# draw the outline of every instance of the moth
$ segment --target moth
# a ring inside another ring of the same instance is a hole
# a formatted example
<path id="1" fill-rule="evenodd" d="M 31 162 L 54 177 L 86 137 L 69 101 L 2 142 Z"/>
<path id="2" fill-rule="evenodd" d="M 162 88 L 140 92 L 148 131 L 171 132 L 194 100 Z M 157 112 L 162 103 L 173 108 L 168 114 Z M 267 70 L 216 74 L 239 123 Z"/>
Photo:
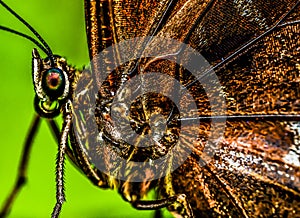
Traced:
<path id="1" fill-rule="evenodd" d="M 117 189 L 122 197 L 138 209 L 157 209 L 165 207 L 176 216 L 194 217 L 296 217 L 299 213 L 299 39 L 299 1 L 210 1 L 85 1 L 86 23 L 90 57 L 93 58 L 91 71 L 77 72 L 64 66 L 64 60 L 53 56 L 43 61 L 35 49 L 33 53 L 34 71 L 33 75 L 36 94 L 36 108 L 40 115 L 52 117 L 52 112 L 63 112 L 64 121 L 57 164 L 57 203 L 52 215 L 58 217 L 63 201 L 63 158 L 66 152 L 71 159 L 92 182 L 100 187 Z M 169 49 L 162 38 L 171 38 L 188 45 L 204 57 L 211 67 L 196 75 L 187 69 L 193 56 L 181 47 L 156 57 L 144 55 L 152 52 L 153 47 Z M 122 54 L 130 53 L 130 48 L 122 50 L 122 41 L 146 36 L 144 40 L 133 41 L 143 56 L 122 63 Z M 58 93 L 46 87 L 48 78 L 53 79 L 53 75 L 64 78 L 63 87 Z M 123 100 L 130 94 L 141 93 L 135 90 L 154 90 L 158 82 L 161 93 L 149 92 L 138 94 L 128 107 Z M 130 120 L 129 125 L 135 134 L 133 138 L 126 138 L 118 128 L 125 123 L 124 116 Z M 160 165 L 155 162 L 172 150 L 180 140 L 181 146 Z M 146 200 L 142 198 L 152 189 L 156 190 L 158 199 Z M 100 53 L 107 55 L 110 51 L 112 55 L 112 60 L 103 59 L 100 63 L 94 58 Z M 147 77 L 145 70 L 162 72 L 166 77 Z M 165 122 L 163 135 L 155 135 L 155 126 Z M 150 146 L 145 146 L 144 138 L 151 134 L 154 138 Z M 211 82 L 208 75 L 216 74 L 218 81 Z M 145 171 L 140 172 L 134 162 L 141 164 Z M 192 97 L 179 91 L 182 85 Z M 226 110 L 223 114 L 218 112 L 216 105 Z M 205 87 L 203 78 L 210 82 L 210 87 Z M 58 109 L 51 105 L 53 101 L 58 101 Z M 153 122 L 150 117 L 162 113 Z M 47 70 L 57 68 L 57 64 L 61 66 L 60 71 Z M 95 94 L 89 87 L 99 87 Z M 112 71 L 102 79 L 105 70 Z M 125 83 L 133 83 L 134 91 Z M 185 106 L 192 109 L 181 113 Z M 138 77 L 141 83 L 135 83 L 134 77 Z M 125 116 L 123 111 L 128 109 L 130 114 Z M 218 104 L 224 97 L 226 104 Z M 69 136 L 70 148 L 66 143 Z M 169 100 L 175 96 L 175 103 Z M 116 97 L 119 104 L 114 105 Z M 113 121 L 120 123 L 115 127 Z M 167 96 L 172 90 L 173 96 Z M 169 79 L 160 81 L 156 78 Z"/>

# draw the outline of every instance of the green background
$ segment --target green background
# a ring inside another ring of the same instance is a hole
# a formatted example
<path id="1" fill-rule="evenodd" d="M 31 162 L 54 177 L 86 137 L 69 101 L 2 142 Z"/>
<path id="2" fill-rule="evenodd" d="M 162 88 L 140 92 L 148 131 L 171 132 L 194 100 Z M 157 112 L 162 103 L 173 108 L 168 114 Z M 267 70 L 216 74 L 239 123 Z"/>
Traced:
<path id="1" fill-rule="evenodd" d="M 34 115 L 33 102 L 34 94 L 31 77 L 31 52 L 35 45 L 27 40 L 0 30 L 0 64 L 1 68 L 0 81 L 0 119 L 1 123 L 0 128 L 1 140 L 0 151 L 0 205 L 2 205 L 13 185 L 16 177 L 18 164 L 20 157 L 24 140 Z M 34 0 L 20 1 L 6 0 L 5 2 L 35 28 L 50 46 L 55 54 L 59 54 L 67 58 L 69 63 L 80 68 L 89 62 L 85 31 L 83 1 L 75 0 L 64 0 L 40 1 Z M 17 198 L 9 217 L 49 217 L 55 202 L 55 161 L 57 150 L 57 145 L 50 132 L 47 123 L 43 120 L 31 153 L 28 174 L 28 181 L 26 185 L 21 191 Z M 108 190 L 102 190 L 94 186 L 67 161 L 65 182 L 67 202 L 63 206 L 61 217 L 153 217 L 154 211 L 138 211 L 134 209 L 118 195 L 116 191 Z M 0 24 L 28 34 L 31 33 L 1 6 L 0 11 Z M 170 217 L 166 213 L 164 217 Z"/>

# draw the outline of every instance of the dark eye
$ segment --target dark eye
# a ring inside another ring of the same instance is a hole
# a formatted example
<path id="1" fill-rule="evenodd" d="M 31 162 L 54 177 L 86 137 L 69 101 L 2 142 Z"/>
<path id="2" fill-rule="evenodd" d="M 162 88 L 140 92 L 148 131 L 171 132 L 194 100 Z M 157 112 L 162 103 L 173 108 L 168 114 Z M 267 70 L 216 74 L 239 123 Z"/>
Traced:
<path id="1" fill-rule="evenodd" d="M 51 99 L 55 99 L 63 95 L 65 88 L 66 83 L 65 78 L 63 73 L 60 69 L 56 68 L 51 68 L 53 69 L 50 69 L 44 73 L 42 81 L 42 85 L 43 89 L 47 96 Z"/>

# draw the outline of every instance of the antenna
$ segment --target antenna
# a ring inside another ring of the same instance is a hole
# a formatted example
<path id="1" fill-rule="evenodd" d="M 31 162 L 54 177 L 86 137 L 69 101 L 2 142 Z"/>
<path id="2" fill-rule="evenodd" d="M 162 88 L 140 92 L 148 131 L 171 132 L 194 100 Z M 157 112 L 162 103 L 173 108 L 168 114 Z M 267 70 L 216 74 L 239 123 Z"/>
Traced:
<path id="1" fill-rule="evenodd" d="M 0 29 L 4 30 L 9 32 L 23 37 L 28 39 L 38 46 L 40 48 L 49 56 L 50 60 L 52 66 L 54 66 L 54 59 L 52 51 L 49 46 L 36 30 L 28 23 L 13 10 L 7 5 L 2 1 L 0 0 L 0 4 L 6 9 L 15 17 L 29 29 L 37 38 L 41 43 L 38 42 L 38 41 L 27 35 L 17 31 L 11 29 L 3 26 L 0 26 Z"/>
<path id="2" fill-rule="evenodd" d="M 44 52 L 48 55 L 48 51 L 42 44 L 32 37 L 30 36 L 15 30 L 9 28 L 4 26 L 0 25 L 0 29 L 14 34 L 20 36 L 29 40 L 35 44 L 37 46 Z"/>

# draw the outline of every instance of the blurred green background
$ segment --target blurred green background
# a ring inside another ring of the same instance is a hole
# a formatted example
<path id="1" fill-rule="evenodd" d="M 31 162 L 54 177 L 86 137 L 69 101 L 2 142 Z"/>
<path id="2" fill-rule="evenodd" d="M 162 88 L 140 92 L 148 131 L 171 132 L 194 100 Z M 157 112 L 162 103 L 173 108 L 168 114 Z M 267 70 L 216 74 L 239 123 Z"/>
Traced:
<path id="1" fill-rule="evenodd" d="M 33 102 L 34 94 L 31 77 L 31 52 L 35 45 L 27 40 L 0 30 L 0 63 L 1 69 L 0 84 L 0 121 L 1 147 L 0 160 L 0 204 L 2 205 L 13 185 L 17 174 L 17 169 L 24 140 L 34 115 Z M 5 2 L 37 30 L 50 46 L 55 54 L 59 54 L 67 58 L 69 63 L 80 68 L 89 62 L 85 31 L 83 0 L 54 0 L 50 1 L 34 0 L 21 1 L 7 0 Z M 28 173 L 28 182 L 18 196 L 8 217 L 49 217 L 55 202 L 55 161 L 57 150 L 57 146 L 45 121 L 43 121 L 31 152 Z M 63 206 L 61 217 L 139 217 L 153 217 L 155 211 L 138 211 L 132 208 L 129 203 L 123 201 L 116 191 L 108 190 L 102 190 L 94 186 L 67 161 L 65 182 L 67 202 Z M 1 6 L 0 11 L 0 24 L 28 34 L 31 33 L 17 20 Z M 166 212 L 164 217 L 171 217 Z"/>

